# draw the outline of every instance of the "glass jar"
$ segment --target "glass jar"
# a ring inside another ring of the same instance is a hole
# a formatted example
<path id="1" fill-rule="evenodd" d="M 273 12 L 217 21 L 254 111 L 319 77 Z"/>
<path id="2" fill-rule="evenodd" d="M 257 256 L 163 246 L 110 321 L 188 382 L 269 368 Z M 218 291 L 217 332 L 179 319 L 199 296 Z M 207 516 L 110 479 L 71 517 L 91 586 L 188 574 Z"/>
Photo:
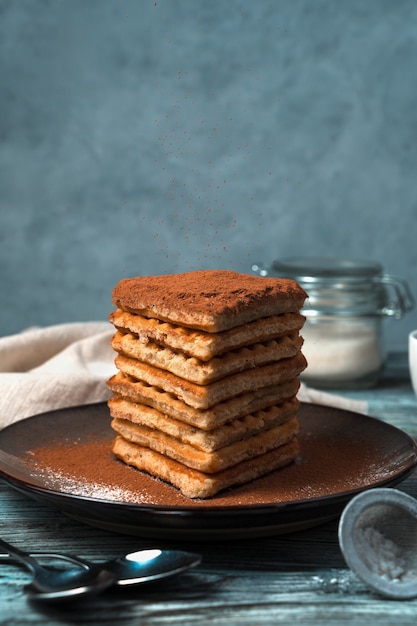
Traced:
<path id="1" fill-rule="evenodd" d="M 303 352 L 309 363 L 301 377 L 308 385 L 325 388 L 353 389 L 370 387 L 376 384 L 384 362 L 384 353 L 381 323 L 385 316 L 400 318 L 414 307 L 414 299 L 406 282 L 399 278 L 384 274 L 380 264 L 361 260 L 322 258 L 290 258 L 274 261 L 269 269 L 259 264 L 252 266 L 252 270 L 262 276 L 267 275 L 295 279 L 307 293 L 308 297 L 301 312 L 307 317 L 302 333 L 304 339 Z"/>

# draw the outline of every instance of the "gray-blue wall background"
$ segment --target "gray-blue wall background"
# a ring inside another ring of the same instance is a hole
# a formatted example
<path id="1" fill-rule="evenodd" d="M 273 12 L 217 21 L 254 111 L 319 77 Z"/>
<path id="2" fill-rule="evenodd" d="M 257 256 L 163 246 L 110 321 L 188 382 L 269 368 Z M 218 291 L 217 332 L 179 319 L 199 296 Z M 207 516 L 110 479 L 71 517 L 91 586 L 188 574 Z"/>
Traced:
<path id="1" fill-rule="evenodd" d="M 121 277 L 219 267 L 250 272 L 254 262 L 296 255 L 351 256 L 380 261 L 387 272 L 403 277 L 417 293 L 417 1 L 407 0 L 0 0 L 0 335 L 11 334 L 29 326 L 107 318 L 111 305 L 111 289 Z M 400 321 L 386 321 L 387 346 L 406 348 L 408 330 L 417 327 L 416 311 Z"/>

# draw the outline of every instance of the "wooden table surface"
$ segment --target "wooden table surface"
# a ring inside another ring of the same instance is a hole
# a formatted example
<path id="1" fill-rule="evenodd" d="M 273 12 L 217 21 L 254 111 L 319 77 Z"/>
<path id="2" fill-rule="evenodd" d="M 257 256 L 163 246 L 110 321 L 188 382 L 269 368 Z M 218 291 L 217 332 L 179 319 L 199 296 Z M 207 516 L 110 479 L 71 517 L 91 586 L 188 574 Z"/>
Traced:
<path id="1" fill-rule="evenodd" d="M 146 586 L 109 590 L 102 595 L 82 603 L 74 602 L 66 606 L 41 606 L 28 602 L 22 591 L 23 585 L 30 580 L 30 574 L 12 563 L 0 563 L 0 625 L 53 624 L 165 625 L 182 624 L 251 625 L 296 623 L 314 625 L 376 624 L 390 626 L 394 624 L 415 624 L 417 619 L 417 600 L 407 601 L 386 600 L 373 593 L 347 567 L 340 551 L 337 538 L 337 519 L 318 527 L 285 535 L 223 542 L 197 543 L 158 541 L 115 534 L 78 523 L 45 504 L 35 502 L 0 481 L 0 536 L 24 549 L 33 551 L 45 549 L 75 553 L 92 560 L 107 559 L 128 551 L 150 546 L 179 547 L 201 552 L 203 559 L 200 566 L 171 580 Z M 369 401 L 369 414 L 382 419 L 417 437 L 417 401 L 410 384 L 405 353 L 391 355 L 386 373 L 376 389 L 344 394 Z M 397 487 L 417 498 L 417 473 L 413 473 Z"/>

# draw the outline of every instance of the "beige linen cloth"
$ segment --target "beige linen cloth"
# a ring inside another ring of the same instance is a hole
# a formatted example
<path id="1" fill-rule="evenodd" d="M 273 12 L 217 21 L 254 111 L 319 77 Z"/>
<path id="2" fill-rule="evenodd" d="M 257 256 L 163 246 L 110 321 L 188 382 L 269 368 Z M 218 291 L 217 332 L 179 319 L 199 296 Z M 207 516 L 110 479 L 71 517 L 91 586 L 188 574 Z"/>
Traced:
<path id="1" fill-rule="evenodd" d="M 91 322 L 69 323 L 40 328 L 31 328 L 20 333 L 0 338 L 0 428 L 27 417 L 51 410 L 108 400 L 110 393 L 105 382 L 115 372 L 114 359 L 115 354 L 110 344 L 110 340 L 115 331 L 109 322 Z M 299 393 L 299 400 L 366 413 L 367 408 L 366 403 L 309 388 L 303 384 Z"/>

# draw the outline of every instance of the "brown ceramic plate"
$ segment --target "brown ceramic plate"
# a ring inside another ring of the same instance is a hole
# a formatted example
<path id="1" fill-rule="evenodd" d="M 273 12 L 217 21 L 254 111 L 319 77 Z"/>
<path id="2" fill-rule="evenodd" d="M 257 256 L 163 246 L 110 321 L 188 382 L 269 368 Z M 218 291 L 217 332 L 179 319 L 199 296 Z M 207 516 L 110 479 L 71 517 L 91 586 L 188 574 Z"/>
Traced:
<path id="1" fill-rule="evenodd" d="M 199 539 L 207 540 L 270 535 L 294 531 L 321 523 L 337 516 L 352 496 L 368 488 L 393 486 L 407 477 L 417 464 L 417 448 L 415 442 L 404 432 L 380 420 L 351 412 L 317 405 L 301 404 L 300 411 L 302 456 L 297 463 L 246 485 L 228 490 L 207 501 L 185 499 L 175 488 L 122 464 L 113 457 L 110 448 L 114 434 L 110 427 L 110 419 L 107 404 L 95 404 L 44 413 L 16 423 L 0 431 L 0 476 L 12 486 L 30 496 L 52 505 L 69 516 L 90 525 L 121 533 L 149 537 Z M 92 477 L 78 459 L 80 451 L 97 455 L 97 466 Z M 60 447 L 55 462 L 49 453 L 49 470 L 39 471 L 38 466 L 46 450 L 50 451 Z M 61 461 L 66 468 L 71 457 L 74 461 L 74 476 L 63 476 Z M 123 489 L 125 482 L 130 485 L 130 494 Z"/>

